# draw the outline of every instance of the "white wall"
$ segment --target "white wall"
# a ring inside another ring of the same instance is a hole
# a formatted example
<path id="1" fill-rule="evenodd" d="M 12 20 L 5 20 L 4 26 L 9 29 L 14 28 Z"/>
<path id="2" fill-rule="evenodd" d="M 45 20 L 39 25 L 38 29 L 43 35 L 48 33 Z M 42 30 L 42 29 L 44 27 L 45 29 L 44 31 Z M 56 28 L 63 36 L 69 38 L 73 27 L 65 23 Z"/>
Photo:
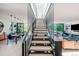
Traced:
<path id="1" fill-rule="evenodd" d="M 47 11 L 50 4 L 51 3 L 31 3 L 32 8 L 34 12 L 36 18 L 44 18 L 45 16 Z"/>
<path id="2" fill-rule="evenodd" d="M 70 32 L 71 32 L 71 24 L 75 24 L 78 23 L 79 25 L 79 3 L 55 3 L 54 6 L 54 23 L 64 23 L 65 27 L 64 25 L 65 29 L 65 31 Z M 68 29 L 65 28 L 69 27 L 68 28 Z"/>
<path id="3" fill-rule="evenodd" d="M 11 19 L 10 16 L 12 13 L 14 19 L 14 17 L 21 19 L 19 20 L 13 19 L 14 22 L 20 21 L 21 23 L 22 21 L 26 24 L 27 24 L 27 4 L 25 3 L 0 3 L 0 22 L 1 20 L 4 24 L 4 27 L 3 32 L 6 32 L 8 34 L 9 33 L 10 19 Z M 26 26 L 26 27 L 27 27 L 28 26 Z"/>
<path id="4" fill-rule="evenodd" d="M 54 22 L 54 4 L 51 4 L 51 5 L 48 10 L 46 16 L 46 18 L 49 24 L 53 24 Z"/>
<path id="5" fill-rule="evenodd" d="M 28 26 L 32 24 L 32 23 L 35 19 L 35 17 L 34 13 L 30 4 L 28 4 L 27 9 L 28 7 L 27 12 L 27 16 L 28 22 Z"/>
<path id="6" fill-rule="evenodd" d="M 75 23 L 79 23 L 79 3 L 54 3 L 54 21 L 60 23 L 58 22 L 63 23 L 71 24 Z"/>

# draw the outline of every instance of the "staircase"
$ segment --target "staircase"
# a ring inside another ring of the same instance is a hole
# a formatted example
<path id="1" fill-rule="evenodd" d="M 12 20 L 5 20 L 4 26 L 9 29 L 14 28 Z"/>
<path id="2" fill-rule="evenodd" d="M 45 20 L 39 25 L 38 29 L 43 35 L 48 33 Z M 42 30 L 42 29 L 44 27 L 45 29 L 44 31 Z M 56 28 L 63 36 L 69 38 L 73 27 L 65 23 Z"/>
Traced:
<path id="1" fill-rule="evenodd" d="M 50 39 L 48 37 L 48 31 L 44 22 L 43 19 L 37 19 L 36 26 L 36 27 L 33 32 L 33 36 L 30 47 L 29 52 L 29 56 L 53 56 L 52 51 L 53 53 L 53 48 L 52 50 Z"/>

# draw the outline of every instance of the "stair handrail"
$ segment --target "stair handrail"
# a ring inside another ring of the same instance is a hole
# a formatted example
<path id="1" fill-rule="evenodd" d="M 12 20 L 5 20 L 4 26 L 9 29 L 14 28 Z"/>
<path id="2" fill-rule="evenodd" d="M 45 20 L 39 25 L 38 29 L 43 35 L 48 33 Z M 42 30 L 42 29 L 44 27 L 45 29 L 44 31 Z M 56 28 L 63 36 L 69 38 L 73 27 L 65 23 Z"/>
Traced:
<path id="1" fill-rule="evenodd" d="M 36 19 L 34 19 L 34 20 L 30 25 L 27 31 L 27 32 L 24 37 L 22 43 L 22 56 L 24 56 L 28 55 L 29 52 L 28 51 L 30 44 L 30 42 L 32 38 L 32 35 L 33 34 L 29 35 L 30 29 L 32 29 L 32 33 L 33 33 L 33 31 L 35 27 L 36 23 Z"/>
<path id="2" fill-rule="evenodd" d="M 33 26 L 36 21 L 36 18 L 32 23 L 32 25 L 31 23 L 28 29 L 24 39 L 23 40 L 23 41 L 27 40 L 25 38 L 27 37 L 31 27 Z M 32 28 L 32 30 L 33 30 L 33 29 Z"/>
<path id="3" fill-rule="evenodd" d="M 51 35 L 50 33 L 51 33 L 48 26 L 49 23 L 48 23 L 47 19 L 45 19 L 46 25 L 47 30 L 48 28 L 48 33 L 50 37 L 51 41 L 51 42 L 54 46 L 54 33 L 53 36 L 52 38 Z M 54 28 L 54 27 L 53 26 L 53 28 Z"/>

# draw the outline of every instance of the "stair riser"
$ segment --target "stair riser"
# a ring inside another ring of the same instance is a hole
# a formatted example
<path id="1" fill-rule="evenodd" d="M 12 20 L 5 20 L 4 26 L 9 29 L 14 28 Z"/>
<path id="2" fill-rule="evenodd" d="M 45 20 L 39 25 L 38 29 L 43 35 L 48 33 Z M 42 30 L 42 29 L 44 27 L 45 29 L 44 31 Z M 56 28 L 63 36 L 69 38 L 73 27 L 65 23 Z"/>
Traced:
<path id="1" fill-rule="evenodd" d="M 45 34 L 34 34 L 34 36 L 48 36 Z"/>

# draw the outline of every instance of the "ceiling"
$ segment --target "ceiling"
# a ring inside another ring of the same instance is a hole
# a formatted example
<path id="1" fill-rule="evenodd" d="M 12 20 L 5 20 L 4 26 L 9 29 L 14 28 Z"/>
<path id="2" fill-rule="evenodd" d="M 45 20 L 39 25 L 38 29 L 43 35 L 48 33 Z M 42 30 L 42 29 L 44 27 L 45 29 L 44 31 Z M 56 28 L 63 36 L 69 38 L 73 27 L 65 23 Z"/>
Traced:
<path id="1" fill-rule="evenodd" d="M 78 23 L 79 23 L 79 3 L 55 3 L 54 6 L 54 22 L 60 22 L 69 24 Z"/>
<path id="2" fill-rule="evenodd" d="M 50 5 L 52 3 L 31 3 L 32 8 L 36 17 L 39 18 L 44 18 Z"/>
<path id="3" fill-rule="evenodd" d="M 25 19 L 27 14 L 27 6 L 26 8 L 27 4 L 25 3 L 0 3 L 0 16 L 4 17 L 2 16 L 6 15 L 10 16 L 12 13 L 13 17 L 15 17 L 21 19 Z"/>
<path id="4" fill-rule="evenodd" d="M 15 17 L 22 19 L 24 19 L 26 17 L 27 13 L 27 6 L 26 8 L 27 4 L 28 3 L 0 3 L 0 14 L 3 15 L 1 14 L 5 15 L 3 14 L 8 14 L 9 17 L 11 14 Z M 38 18 L 44 18 L 50 5 L 50 3 L 30 3 L 34 13 L 37 19 Z"/>
<path id="5" fill-rule="evenodd" d="M 54 18 L 54 23 L 63 23 L 70 24 L 79 23 L 79 11 L 78 13 L 79 9 L 79 3 L 54 3 L 54 11 L 53 10 L 52 13 L 54 12 Z M 31 5 L 35 15 L 37 18 L 44 18 L 44 17 L 46 14 L 49 8 L 50 4 L 51 3 L 32 3 Z M 53 16 L 53 15 L 52 15 L 52 16 Z"/>

